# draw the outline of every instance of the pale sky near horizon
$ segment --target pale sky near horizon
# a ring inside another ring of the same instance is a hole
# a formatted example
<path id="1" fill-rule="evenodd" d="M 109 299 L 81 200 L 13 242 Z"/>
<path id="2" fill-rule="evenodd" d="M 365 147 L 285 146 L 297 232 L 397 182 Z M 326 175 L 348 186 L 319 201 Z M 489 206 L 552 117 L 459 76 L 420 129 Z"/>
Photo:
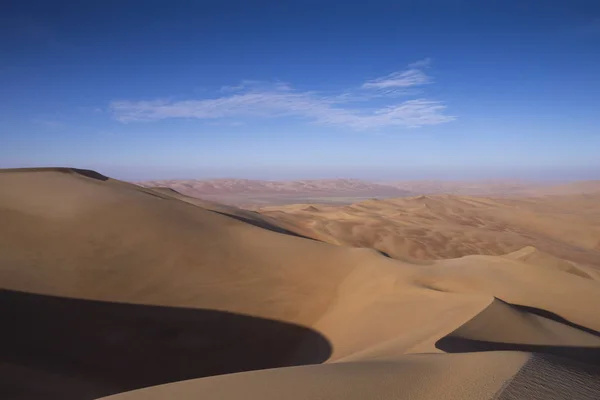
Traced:
<path id="1" fill-rule="evenodd" d="M 518 178 L 551 180 L 600 179 L 600 2 L 592 0 L 550 1 L 344 1 L 41 1 L 4 1 L 0 8 L 0 167 L 67 166 L 90 168 L 121 179 L 140 179 L 227 177 L 277 179 L 351 177 L 367 179 L 413 179 Z"/>

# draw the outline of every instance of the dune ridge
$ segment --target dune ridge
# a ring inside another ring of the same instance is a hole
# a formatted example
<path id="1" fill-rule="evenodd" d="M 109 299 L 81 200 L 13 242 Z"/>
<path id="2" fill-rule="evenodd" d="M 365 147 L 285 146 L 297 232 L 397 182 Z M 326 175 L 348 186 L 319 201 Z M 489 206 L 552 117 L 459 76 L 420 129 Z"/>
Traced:
<path id="1" fill-rule="evenodd" d="M 93 398 L 112 395 L 111 399 L 265 398 L 322 399 L 383 398 L 449 399 L 514 398 L 539 384 L 536 373 L 550 370 L 556 380 L 571 376 L 571 388 L 555 389 L 577 394 L 581 400 L 597 394 L 600 321 L 593 305 L 600 304 L 600 283 L 593 277 L 570 271 L 571 262 L 549 257 L 550 265 L 530 247 L 514 254 L 478 255 L 423 261 L 385 257 L 377 248 L 354 248 L 321 241 L 329 236 L 310 239 L 296 229 L 297 222 L 193 199 L 169 190 L 154 190 L 111 179 L 100 179 L 73 170 L 42 169 L 0 172 L 0 306 L 11 322 L 3 333 L 0 373 L 9 378 L 0 382 L 0 392 L 16 399 L 45 398 Z M 443 207 L 443 199 L 427 197 L 406 200 L 411 211 L 431 216 Z M 448 207 L 455 208 L 455 218 L 466 218 L 458 209 L 496 207 L 496 200 L 447 198 Z M 365 202 L 351 209 L 364 211 L 382 206 L 377 202 Z M 576 235 L 570 238 L 581 246 L 592 245 Z M 323 207 L 303 212 L 323 213 Z M 340 218 L 353 218 L 341 210 Z"/>

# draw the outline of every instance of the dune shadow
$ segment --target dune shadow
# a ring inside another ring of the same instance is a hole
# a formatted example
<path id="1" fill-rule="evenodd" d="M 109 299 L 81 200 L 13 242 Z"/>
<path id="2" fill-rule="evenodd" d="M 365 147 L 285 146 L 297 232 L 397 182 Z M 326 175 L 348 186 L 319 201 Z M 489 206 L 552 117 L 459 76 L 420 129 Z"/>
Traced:
<path id="1" fill-rule="evenodd" d="M 572 322 L 556 314 L 546 310 L 529 306 L 506 303 L 511 306 L 516 308 L 521 311 L 537 315 L 571 327 L 591 334 L 595 336 L 600 337 L 600 332 L 592 329 Z"/>
<path id="2" fill-rule="evenodd" d="M 207 211 L 231 218 L 254 226 L 274 232 L 301 238 L 320 241 L 311 237 L 302 235 L 297 233 L 260 219 L 254 219 L 221 211 L 203 207 L 201 205 L 201 208 Z M 188 196 L 172 188 L 157 186 L 157 187 L 146 188 L 150 190 L 144 192 L 151 195 L 163 198 L 157 193 L 166 192 L 170 194 L 182 195 L 180 196 L 195 198 L 192 196 Z M 190 202 L 187 204 L 197 205 Z M 151 192 L 156 190 L 156 194 Z M 259 215 L 261 214 L 257 213 L 255 214 Z M 196 198 L 201 200 L 201 198 Z"/>
<path id="3" fill-rule="evenodd" d="M 485 341 L 449 336 L 441 339 L 436 343 L 436 348 L 448 353 L 462 353 L 473 352 L 496 351 L 519 351 L 544 354 L 557 356 L 577 361 L 600 366 L 600 347 L 568 346 L 538 345 L 515 343 L 508 343 Z"/>
<path id="4" fill-rule="evenodd" d="M 316 331 L 293 324 L 221 311 L 140 305 L 83 300 L 0 290 L 0 304 L 2 327 L 0 331 L 0 397 L 13 400 L 38 398 L 51 399 L 91 399 L 129 390 L 176 381 L 228 373 L 279 367 L 320 363 L 328 359 L 332 350 L 330 342 Z"/>
<path id="5" fill-rule="evenodd" d="M 33 167 L 31 168 L 16 168 L 0 169 L 0 173 L 31 172 L 50 172 L 71 173 L 75 173 L 89 178 L 98 180 L 102 181 L 106 181 L 110 179 L 110 178 L 92 170 L 75 168 L 67 167 Z"/>
<path id="6" fill-rule="evenodd" d="M 278 226 L 267 222 L 268 221 L 255 220 L 241 216 L 218 211 L 214 210 L 206 210 L 228 217 L 235 219 L 260 228 L 283 234 L 312 240 L 319 241 L 319 240 L 306 236 L 302 235 Z"/>
<path id="7" fill-rule="evenodd" d="M 98 180 L 102 181 L 106 181 L 110 179 L 109 178 L 97 172 L 92 170 L 84 169 L 72 168 L 73 171 L 78 174 L 89 178 Z"/>
<path id="8" fill-rule="evenodd" d="M 458 353 L 492 351 L 520 351 L 544 354 L 566 358 L 577 361 L 600 366 L 600 347 L 574 346 L 548 345 L 539 345 L 519 343 L 509 343 L 480 340 L 453 336 L 451 334 L 442 338 L 436 342 L 435 347 L 447 353 Z M 509 303 L 497 298 L 495 299 L 522 312 L 530 313 L 568 326 L 575 329 L 600 337 L 600 333 L 594 330 L 574 323 L 556 314 L 546 310 L 528 306 L 518 305 Z"/>
<path id="9" fill-rule="evenodd" d="M 389 253 L 383 251 L 378 249 L 375 249 L 379 254 L 387 258 L 394 258 L 390 256 Z"/>

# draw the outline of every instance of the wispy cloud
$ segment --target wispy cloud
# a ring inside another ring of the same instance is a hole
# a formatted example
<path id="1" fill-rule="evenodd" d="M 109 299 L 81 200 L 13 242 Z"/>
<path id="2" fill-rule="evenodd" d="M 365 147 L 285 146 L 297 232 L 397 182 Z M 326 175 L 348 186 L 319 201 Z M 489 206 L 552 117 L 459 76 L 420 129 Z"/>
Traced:
<path id="1" fill-rule="evenodd" d="M 294 90 L 289 84 L 280 82 L 270 83 L 254 81 L 242 81 L 239 85 L 221 87 L 221 96 L 214 98 L 176 101 L 172 100 L 113 101 L 109 107 L 117 119 L 123 122 L 160 120 L 170 118 L 191 118 L 216 121 L 228 119 L 232 122 L 242 118 L 271 118 L 292 117 L 303 118 L 311 122 L 326 125 L 347 127 L 357 129 L 375 129 L 387 127 L 415 127 L 439 124 L 452 121 L 455 117 L 444 114 L 446 106 L 438 101 L 421 98 L 397 102 L 397 93 L 388 92 L 389 88 L 407 88 L 431 82 L 421 69 L 427 67 L 429 61 L 425 60 L 412 64 L 405 70 L 364 83 L 358 93 L 348 92 L 325 94 L 319 92 Z M 374 107 L 371 103 L 374 99 L 378 99 L 378 106 Z M 388 100 L 387 104 L 381 105 L 381 100 Z M 361 102 L 359 108 L 355 102 Z"/>
<path id="2" fill-rule="evenodd" d="M 426 68 L 430 66 L 432 61 L 431 58 L 426 58 L 409 64 L 409 68 Z"/>
<path id="3" fill-rule="evenodd" d="M 432 79 L 422 70 L 430 65 L 430 59 L 424 59 L 411 64 L 410 64 L 408 69 L 394 72 L 386 76 L 381 77 L 365 82 L 362 86 L 363 89 L 386 89 L 405 88 L 427 84 L 432 82 Z"/>

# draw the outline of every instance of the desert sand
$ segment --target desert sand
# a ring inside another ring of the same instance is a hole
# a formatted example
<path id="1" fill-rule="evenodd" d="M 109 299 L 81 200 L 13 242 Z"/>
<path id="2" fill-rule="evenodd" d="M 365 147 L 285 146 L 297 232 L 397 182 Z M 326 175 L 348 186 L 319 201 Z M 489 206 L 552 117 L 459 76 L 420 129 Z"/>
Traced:
<path id="1" fill-rule="evenodd" d="M 260 212 L 302 234 L 335 244 L 358 247 L 367 247 L 377 249 L 394 258 L 404 260 L 425 260 L 462 257 L 468 255 L 502 255 L 522 249 L 528 246 L 529 250 L 521 252 L 521 258 L 534 262 L 539 259 L 541 264 L 560 264 L 567 269 L 575 268 L 596 276 L 597 272 L 588 270 L 590 265 L 600 267 L 600 194 L 497 198 L 449 195 L 436 195 L 365 201 L 346 206 L 316 205 L 293 205 L 262 207 Z"/>
<path id="2" fill-rule="evenodd" d="M 449 194 L 461 196 L 522 197 L 536 197 L 548 195 L 565 195 L 600 194 L 600 181 L 578 181 L 558 184 L 550 181 L 492 180 L 464 180 L 452 181 L 430 180 L 394 181 L 373 181 L 353 179 L 326 179 L 279 181 L 239 179 L 209 179 L 203 180 L 183 179 L 136 182 L 141 186 L 153 188 L 169 188 L 185 195 L 250 209 L 254 209 L 267 206 L 306 203 L 317 204 L 322 203 L 344 205 L 374 198 L 392 198 L 431 195 Z"/>
<path id="3" fill-rule="evenodd" d="M 377 201 L 361 203 L 346 209 L 300 206 L 258 213 L 191 198 L 166 189 L 157 190 L 115 180 L 92 171 L 60 168 L 0 171 L 0 302 L 4 322 L 0 334 L 0 397 L 10 399 L 91 399 L 106 396 L 115 400 L 166 399 L 299 399 L 600 399 L 600 282 L 598 278 L 599 229 L 593 198 L 555 199 L 536 207 L 538 200 L 500 200 L 442 197 L 392 200 L 383 208 Z M 395 246 L 382 248 L 377 240 L 355 241 L 363 225 L 382 225 L 386 233 L 372 235 Z M 422 240 L 421 254 L 393 241 L 396 234 L 404 241 L 409 228 Z M 500 243 L 491 251 L 480 243 Z M 465 223 L 459 231 L 449 227 Z M 404 219 L 409 227 L 398 228 Z"/>

